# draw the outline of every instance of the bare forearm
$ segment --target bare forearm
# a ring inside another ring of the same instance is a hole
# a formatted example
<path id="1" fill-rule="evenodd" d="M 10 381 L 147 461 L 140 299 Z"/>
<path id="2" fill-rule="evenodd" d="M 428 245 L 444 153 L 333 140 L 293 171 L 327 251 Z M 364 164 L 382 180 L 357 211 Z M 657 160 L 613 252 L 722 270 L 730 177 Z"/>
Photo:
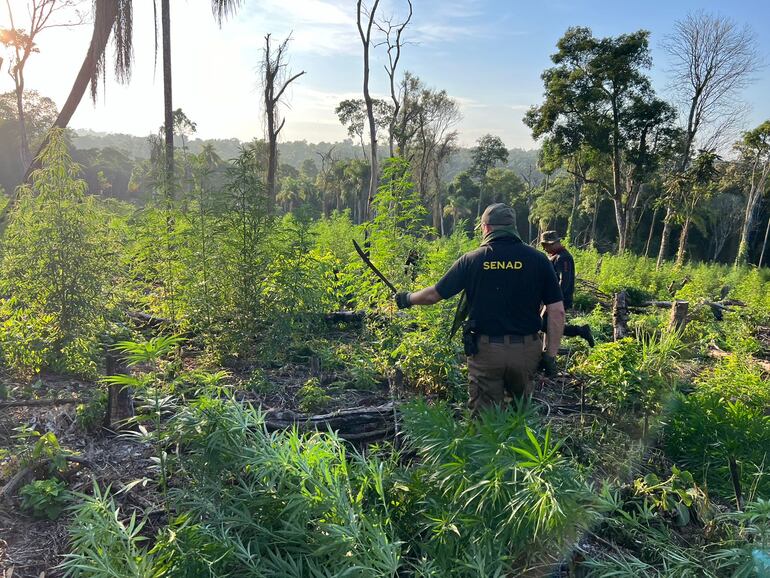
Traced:
<path id="1" fill-rule="evenodd" d="M 432 305 L 442 300 L 441 295 L 436 291 L 435 286 L 431 286 L 424 289 L 409 294 L 409 302 L 413 305 Z"/>
<path id="2" fill-rule="evenodd" d="M 561 339 L 563 335 L 565 320 L 565 313 L 562 302 L 558 302 L 558 306 L 547 305 L 547 317 L 546 352 L 552 356 L 556 356 L 559 348 Z"/>

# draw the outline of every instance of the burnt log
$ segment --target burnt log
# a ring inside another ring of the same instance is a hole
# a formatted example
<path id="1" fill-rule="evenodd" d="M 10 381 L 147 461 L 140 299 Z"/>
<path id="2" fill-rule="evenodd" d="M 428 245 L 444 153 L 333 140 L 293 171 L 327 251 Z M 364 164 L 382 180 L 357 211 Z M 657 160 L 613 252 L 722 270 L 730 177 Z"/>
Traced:
<path id="1" fill-rule="evenodd" d="M 688 301 L 675 301 L 672 305 L 668 328 L 669 331 L 683 331 L 687 323 L 687 316 L 689 305 Z"/>
<path id="2" fill-rule="evenodd" d="M 615 294 L 613 304 L 612 314 L 613 324 L 613 338 L 615 342 L 626 337 L 631 333 L 628 327 L 629 313 L 627 302 L 626 291 L 622 291 Z"/>
<path id="3" fill-rule="evenodd" d="M 14 400 L 0 402 L 0 409 L 12 407 L 31 407 L 50 406 L 87 403 L 89 400 L 85 398 L 46 398 L 42 399 Z"/>
<path id="4" fill-rule="evenodd" d="M 109 384 L 108 391 L 107 407 L 103 423 L 103 426 L 108 429 L 117 430 L 124 428 L 129 419 L 135 415 L 132 396 L 130 388 L 121 386 L 117 384 Z M 105 356 L 105 374 L 108 376 L 120 375 L 128 373 L 128 369 L 124 362 L 110 346 L 107 346 Z"/>
<path id="5" fill-rule="evenodd" d="M 325 414 L 313 415 L 301 414 L 286 410 L 280 411 L 268 411 L 265 415 L 265 424 L 268 431 L 278 431 L 295 427 L 304 432 L 321 431 L 335 431 L 340 438 L 353 442 L 374 442 L 394 438 L 396 430 L 396 404 L 388 403 L 380 406 L 367 407 L 341 410 Z"/>
<path id="6" fill-rule="evenodd" d="M 18 470 L 0 490 L 0 503 L 5 501 L 11 499 L 22 486 L 32 481 L 43 471 L 47 472 L 52 460 L 45 459 L 26 466 Z M 92 464 L 87 459 L 72 455 L 67 455 L 63 458 L 69 462 L 88 467 L 92 467 Z"/>

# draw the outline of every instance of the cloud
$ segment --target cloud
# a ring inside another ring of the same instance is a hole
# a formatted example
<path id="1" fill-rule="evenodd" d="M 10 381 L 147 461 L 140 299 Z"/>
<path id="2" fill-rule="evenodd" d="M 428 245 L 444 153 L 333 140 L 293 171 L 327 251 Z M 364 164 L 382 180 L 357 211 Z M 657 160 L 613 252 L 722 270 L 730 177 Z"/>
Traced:
<path id="1" fill-rule="evenodd" d="M 452 98 L 457 102 L 459 106 L 462 110 L 473 109 L 480 109 L 487 108 L 488 105 L 472 98 L 460 96 L 452 95 Z"/>
<path id="2" fill-rule="evenodd" d="M 515 111 L 527 111 L 532 106 L 528 104 L 512 104 L 514 105 L 510 105 L 510 109 L 514 110 Z"/>
<path id="3" fill-rule="evenodd" d="M 291 33 L 292 37 L 291 51 L 297 53 L 306 53 L 326 55 L 355 53 L 358 49 L 360 41 L 356 27 L 354 3 L 323 0 L 293 0 L 289 2 L 282 0 L 263 0 L 254 7 L 240 12 L 236 25 L 235 35 L 245 39 L 254 36 L 254 30 L 265 31 L 272 31 L 277 38 L 282 38 Z M 256 35 L 261 46 L 262 32 Z"/>

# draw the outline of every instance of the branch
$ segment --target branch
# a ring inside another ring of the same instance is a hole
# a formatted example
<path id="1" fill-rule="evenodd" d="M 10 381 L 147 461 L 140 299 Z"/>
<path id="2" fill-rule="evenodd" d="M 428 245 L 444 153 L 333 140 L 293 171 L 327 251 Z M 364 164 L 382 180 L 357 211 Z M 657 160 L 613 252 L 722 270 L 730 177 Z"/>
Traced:
<path id="1" fill-rule="evenodd" d="M 283 85 L 276 96 L 273 99 L 273 103 L 277 103 L 286 89 L 289 85 L 291 83 L 306 73 L 304 70 L 288 79 Z"/>

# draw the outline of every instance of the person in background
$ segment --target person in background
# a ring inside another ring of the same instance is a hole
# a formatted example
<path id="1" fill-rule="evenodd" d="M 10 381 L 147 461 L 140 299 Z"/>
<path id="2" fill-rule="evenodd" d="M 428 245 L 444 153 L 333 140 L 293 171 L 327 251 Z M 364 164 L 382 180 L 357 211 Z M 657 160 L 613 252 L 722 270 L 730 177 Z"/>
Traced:
<path id="1" fill-rule="evenodd" d="M 556 231 L 545 231 L 541 236 L 540 242 L 554 268 L 562 292 L 565 311 L 573 308 L 573 302 L 575 282 L 575 267 L 573 257 L 561 242 L 561 238 Z M 595 343 L 589 325 L 564 325 L 564 337 L 582 337 L 592 348 Z M 547 320 L 544 315 L 543 330 L 547 332 Z"/>

